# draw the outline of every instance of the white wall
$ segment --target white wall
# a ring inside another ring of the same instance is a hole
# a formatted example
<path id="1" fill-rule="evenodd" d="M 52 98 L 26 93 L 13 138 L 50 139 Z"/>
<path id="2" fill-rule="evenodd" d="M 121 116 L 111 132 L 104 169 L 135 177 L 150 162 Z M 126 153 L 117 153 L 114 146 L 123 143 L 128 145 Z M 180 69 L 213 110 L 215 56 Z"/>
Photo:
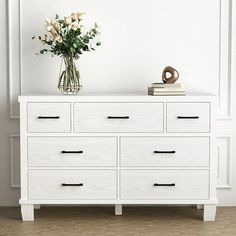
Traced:
<path id="1" fill-rule="evenodd" d="M 10 46 L 10 51 L 6 50 L 6 39 L 4 31 L 0 36 L 0 51 L 4 59 L 0 62 L 2 76 L 0 108 L 1 120 L 1 137 L 0 141 L 1 147 L 0 172 L 1 185 L 0 192 L 0 205 L 12 205 L 17 203 L 19 194 L 19 138 L 14 135 L 9 139 L 10 135 L 19 133 L 18 110 L 16 99 L 18 94 L 47 93 L 54 94 L 59 92 L 56 87 L 59 73 L 60 59 L 47 56 L 36 57 L 34 53 L 42 47 L 39 42 L 31 40 L 32 36 L 43 33 L 44 17 L 53 17 L 57 13 L 63 16 L 75 11 L 86 12 L 85 23 L 90 26 L 94 21 L 100 25 L 102 34 L 101 38 L 102 46 L 94 52 L 84 54 L 78 62 L 82 77 L 83 93 L 105 93 L 117 92 L 121 93 L 145 91 L 147 86 L 152 82 L 160 81 L 163 68 L 167 65 L 172 65 L 180 71 L 181 81 L 188 91 L 197 91 L 214 93 L 219 95 L 219 112 L 217 133 L 219 134 L 218 143 L 219 158 L 218 193 L 221 205 L 236 205 L 236 161 L 232 158 L 236 151 L 234 137 L 236 133 L 236 122 L 232 120 L 235 110 L 234 95 L 230 92 L 236 86 L 232 79 L 236 74 L 230 66 L 231 52 L 230 10 L 232 1 L 235 14 L 235 0 L 110 0 L 69 0 L 17 0 L 7 0 L 9 4 L 10 37 L 8 41 Z M 0 1 L 1 22 L 6 22 L 6 2 Z M 10 74 L 7 76 L 7 54 L 9 57 Z M 19 33 L 21 27 L 21 38 Z"/>
<path id="2" fill-rule="evenodd" d="M 102 30 L 101 39 L 102 45 L 96 52 L 84 54 L 78 62 L 81 70 L 83 88 L 83 92 L 106 92 L 145 91 L 151 82 L 160 81 L 163 68 L 167 65 L 172 65 L 180 71 L 182 81 L 188 90 L 197 90 L 218 93 L 218 84 L 213 82 L 218 79 L 219 37 L 219 1 L 213 0 L 131 0 L 79 0 L 71 0 L 69 4 L 67 0 L 60 0 L 57 5 L 54 0 L 22 0 L 22 45 L 23 59 L 22 64 L 23 92 L 28 93 L 49 92 L 47 93 L 58 92 L 56 86 L 60 61 L 47 57 L 35 57 L 34 53 L 41 45 L 31 40 L 31 36 L 43 32 L 45 16 L 52 18 L 57 14 L 64 15 L 76 11 L 86 12 L 85 19 L 88 26 L 97 21 Z"/>

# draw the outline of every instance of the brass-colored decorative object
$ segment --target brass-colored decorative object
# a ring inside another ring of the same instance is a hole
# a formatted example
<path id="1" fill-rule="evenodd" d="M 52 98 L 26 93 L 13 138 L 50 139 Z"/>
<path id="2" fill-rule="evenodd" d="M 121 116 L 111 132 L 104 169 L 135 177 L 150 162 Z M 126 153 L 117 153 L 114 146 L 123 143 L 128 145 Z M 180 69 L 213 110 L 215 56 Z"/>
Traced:
<path id="1" fill-rule="evenodd" d="M 179 72 L 174 68 L 170 66 L 169 66 L 165 67 L 165 68 L 162 74 L 162 79 L 164 83 L 171 84 L 175 83 L 177 81 L 179 77 Z M 167 73 L 171 74 L 171 76 L 169 77 L 167 77 Z"/>

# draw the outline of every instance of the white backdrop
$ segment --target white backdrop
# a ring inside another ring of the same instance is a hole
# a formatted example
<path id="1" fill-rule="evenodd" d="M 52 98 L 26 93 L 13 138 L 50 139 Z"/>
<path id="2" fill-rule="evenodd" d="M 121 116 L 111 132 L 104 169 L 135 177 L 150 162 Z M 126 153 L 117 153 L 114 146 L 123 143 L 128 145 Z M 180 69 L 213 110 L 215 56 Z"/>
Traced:
<path id="1" fill-rule="evenodd" d="M 56 13 L 62 16 L 78 11 L 86 12 L 84 25 L 92 26 L 93 22 L 97 22 L 101 29 L 101 38 L 102 46 L 98 48 L 96 52 L 86 53 L 77 61 L 81 71 L 83 92 L 126 92 L 145 91 L 151 82 L 160 82 L 163 68 L 168 65 L 175 67 L 180 71 L 181 81 L 189 91 L 196 91 L 218 93 L 219 61 L 219 1 L 213 0 L 123 0 L 116 1 L 112 0 L 62 0 L 58 1 L 52 0 L 22 0 L 22 65 L 23 93 L 59 93 L 56 88 L 60 64 L 60 60 L 49 56 L 36 57 L 35 53 L 41 46 L 39 42 L 31 40 L 31 37 L 44 32 L 45 17 L 53 18 Z"/>

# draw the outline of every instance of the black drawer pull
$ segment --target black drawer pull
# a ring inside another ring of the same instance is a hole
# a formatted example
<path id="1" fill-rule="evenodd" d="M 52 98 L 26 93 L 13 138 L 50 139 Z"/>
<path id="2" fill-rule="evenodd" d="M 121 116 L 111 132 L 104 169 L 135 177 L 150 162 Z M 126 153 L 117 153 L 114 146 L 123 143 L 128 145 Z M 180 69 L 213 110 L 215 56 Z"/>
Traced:
<path id="1" fill-rule="evenodd" d="M 155 187 L 162 186 L 160 187 L 165 186 L 169 186 L 170 187 L 175 186 L 175 183 L 167 184 L 162 184 L 154 183 L 153 187 L 154 186 Z"/>
<path id="2" fill-rule="evenodd" d="M 60 119 L 60 116 L 38 116 L 38 119 Z"/>
<path id="3" fill-rule="evenodd" d="M 176 153 L 176 151 L 154 151 L 155 154 L 172 154 Z"/>
<path id="4" fill-rule="evenodd" d="M 177 119 L 199 119 L 199 116 L 177 116 Z"/>
<path id="5" fill-rule="evenodd" d="M 70 184 L 62 183 L 61 185 L 62 187 L 73 186 L 83 186 L 83 183 L 74 184 Z"/>
<path id="6" fill-rule="evenodd" d="M 64 150 L 60 152 L 63 154 L 81 154 L 84 152 L 82 151 L 64 151 Z"/>
<path id="7" fill-rule="evenodd" d="M 129 116 L 109 116 L 106 118 L 111 119 L 129 119 Z"/>

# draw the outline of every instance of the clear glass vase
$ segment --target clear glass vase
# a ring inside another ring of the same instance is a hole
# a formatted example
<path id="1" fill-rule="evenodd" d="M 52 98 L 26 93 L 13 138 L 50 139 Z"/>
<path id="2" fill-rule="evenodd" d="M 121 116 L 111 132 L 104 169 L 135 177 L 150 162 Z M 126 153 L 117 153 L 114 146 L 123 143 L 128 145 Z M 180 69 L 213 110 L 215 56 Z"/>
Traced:
<path id="1" fill-rule="evenodd" d="M 58 84 L 58 89 L 60 89 L 63 94 L 69 95 L 76 94 L 80 91 L 82 86 L 80 84 L 80 74 L 75 64 L 75 59 L 71 57 L 63 57 L 62 61 L 62 65 L 60 71 L 59 79 Z"/>

